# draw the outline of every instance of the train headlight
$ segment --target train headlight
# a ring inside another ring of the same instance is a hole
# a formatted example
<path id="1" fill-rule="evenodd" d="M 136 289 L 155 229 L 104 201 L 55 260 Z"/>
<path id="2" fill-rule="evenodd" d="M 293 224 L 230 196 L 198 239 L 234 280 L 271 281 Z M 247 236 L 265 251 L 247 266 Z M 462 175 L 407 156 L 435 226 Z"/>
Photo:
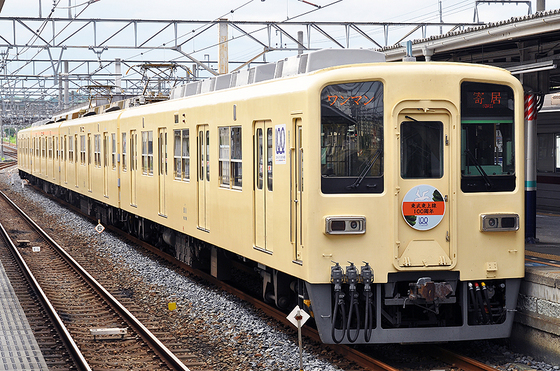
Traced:
<path id="1" fill-rule="evenodd" d="M 335 216 L 330 216 L 325 218 L 325 234 L 365 234 L 366 221 L 365 217 L 357 217 L 353 216 L 349 217 Z"/>
<path id="2" fill-rule="evenodd" d="M 515 214 L 481 214 L 480 219 L 481 224 L 480 227 L 481 231 L 485 232 L 494 231 L 517 231 L 519 228 L 519 215 Z"/>

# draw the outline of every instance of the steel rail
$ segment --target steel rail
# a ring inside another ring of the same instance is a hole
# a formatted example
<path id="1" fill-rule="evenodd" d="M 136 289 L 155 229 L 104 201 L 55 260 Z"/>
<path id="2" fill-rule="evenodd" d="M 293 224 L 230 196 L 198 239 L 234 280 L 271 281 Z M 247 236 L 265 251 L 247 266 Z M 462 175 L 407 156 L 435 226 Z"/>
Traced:
<path id="1" fill-rule="evenodd" d="M 238 289 L 216 278 L 209 274 L 194 268 L 151 245 L 111 225 L 107 225 L 106 229 L 153 253 L 197 277 L 201 278 L 206 281 L 225 291 L 234 295 L 240 299 L 261 310 L 267 315 L 275 319 L 288 327 L 293 327 L 292 323 L 287 319 L 285 313 Z M 373 358 L 346 345 L 340 344 L 324 344 L 338 354 L 343 356 L 348 360 L 353 362 L 364 368 L 375 371 L 399 371 L 399 369 L 393 367 L 379 360 Z M 316 329 L 307 326 L 302 328 L 302 335 L 307 337 L 316 342 L 321 343 L 321 340 Z M 71 208 L 82 215 L 94 221 L 95 219 L 84 214 L 78 209 L 70 205 Z"/>
<path id="2" fill-rule="evenodd" d="M 430 355 L 450 364 L 461 369 L 465 371 L 498 371 L 498 369 L 468 357 L 458 354 L 446 349 L 436 346 L 431 346 L 427 348 Z"/>
<path id="3" fill-rule="evenodd" d="M 289 327 L 294 325 L 287 319 L 285 313 L 222 281 L 209 274 L 194 268 L 155 247 L 150 244 L 131 235 L 118 228 L 108 225 L 105 228 L 136 245 L 146 249 L 187 272 L 204 280 L 250 304 L 281 323 Z M 470 358 L 436 346 L 425 346 L 426 352 L 433 357 L 460 368 L 465 371 L 497 371 L 497 369 Z M 364 368 L 375 371 L 398 371 L 400 370 L 381 361 L 371 357 L 349 346 L 341 344 L 323 344 L 338 354 Z M 85 214 L 78 208 L 44 192 L 40 188 L 34 187 L 38 191 L 75 212 L 96 223 L 97 219 Z M 320 344 L 321 340 L 317 330 L 306 325 L 302 330 L 301 334 Z"/>
<path id="4" fill-rule="evenodd" d="M 83 371 L 90 371 L 92 370 L 66 327 L 32 273 L 2 224 L 0 222 L 1 236 L 5 241 L 21 271 L 29 284 L 37 296 L 38 299 L 47 313 L 51 322 L 55 327 L 66 348 L 71 355 L 78 370 Z M 3 198 L 11 202 L 4 193 L 0 192 Z"/>
<path id="5" fill-rule="evenodd" d="M 59 245 L 38 225 L 22 210 L 0 190 L 0 195 L 20 213 L 26 220 L 62 257 L 100 296 L 106 300 L 109 304 L 128 324 L 132 328 L 133 328 L 161 359 L 171 368 L 175 370 L 190 371 L 183 362 L 179 359 L 129 311 L 111 294 L 100 284 L 75 260 Z"/>

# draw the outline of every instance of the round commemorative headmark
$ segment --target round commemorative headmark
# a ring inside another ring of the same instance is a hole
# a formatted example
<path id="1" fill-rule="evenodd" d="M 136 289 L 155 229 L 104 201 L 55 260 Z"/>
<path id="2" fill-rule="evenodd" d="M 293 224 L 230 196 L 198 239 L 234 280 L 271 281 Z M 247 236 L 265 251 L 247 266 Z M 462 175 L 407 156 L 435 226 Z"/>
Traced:
<path id="1" fill-rule="evenodd" d="M 414 187 L 409 190 L 404 197 L 402 203 L 402 214 L 407 224 L 411 227 L 417 230 L 429 230 L 437 226 L 441 221 L 445 213 L 445 203 L 442 195 L 437 188 L 430 185 L 423 184 Z"/>

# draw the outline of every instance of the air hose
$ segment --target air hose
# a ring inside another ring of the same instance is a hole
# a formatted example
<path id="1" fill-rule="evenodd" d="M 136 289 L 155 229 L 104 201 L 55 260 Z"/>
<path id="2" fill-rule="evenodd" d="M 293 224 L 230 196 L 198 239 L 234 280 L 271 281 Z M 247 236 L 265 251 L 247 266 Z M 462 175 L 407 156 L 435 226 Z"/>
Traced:
<path id="1" fill-rule="evenodd" d="M 342 283 L 344 275 L 342 269 L 338 263 L 335 263 L 335 266 L 331 267 L 331 282 L 334 284 L 335 302 L 332 321 L 332 338 L 335 344 L 340 343 L 343 339 L 346 332 L 346 311 L 344 303 L 344 293 L 340 290 L 342 290 Z M 335 326 L 339 315 L 341 315 L 342 331 L 342 335 L 339 340 L 336 336 L 336 330 Z"/>
<path id="2" fill-rule="evenodd" d="M 365 331 L 364 335 L 365 343 L 370 341 L 374 325 L 373 308 L 373 294 L 371 290 L 371 283 L 373 278 L 373 274 L 371 268 L 367 262 L 363 262 L 367 265 L 361 267 L 361 274 L 364 286 L 365 306 L 365 312 L 364 327 Z"/>
<path id="3" fill-rule="evenodd" d="M 349 295 L 350 303 L 346 328 L 348 341 L 352 343 L 356 341 L 359 335 L 360 329 L 360 317 L 358 305 L 359 303 L 359 295 L 356 286 L 358 278 L 358 274 L 357 270 L 355 266 L 351 261 L 349 266 L 346 267 L 346 274 L 349 285 Z M 351 335 L 351 324 L 353 316 L 354 312 L 356 316 L 356 330 L 354 338 Z"/>

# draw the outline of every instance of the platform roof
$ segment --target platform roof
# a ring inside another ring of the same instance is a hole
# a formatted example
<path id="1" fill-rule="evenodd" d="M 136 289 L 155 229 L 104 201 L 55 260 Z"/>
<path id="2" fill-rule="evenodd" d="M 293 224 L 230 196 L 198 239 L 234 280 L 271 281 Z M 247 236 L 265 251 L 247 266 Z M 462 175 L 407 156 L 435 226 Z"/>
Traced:
<path id="1" fill-rule="evenodd" d="M 543 93 L 560 90 L 560 71 L 557 67 L 560 60 L 560 10 L 545 11 L 522 17 L 515 17 L 508 20 L 449 32 L 445 34 L 412 41 L 412 54 L 417 60 L 448 61 L 489 64 L 509 69 L 515 75 L 534 75 L 531 82 L 533 88 Z M 406 44 L 401 44 L 379 49 L 385 53 L 388 61 L 400 61 L 406 54 Z"/>

